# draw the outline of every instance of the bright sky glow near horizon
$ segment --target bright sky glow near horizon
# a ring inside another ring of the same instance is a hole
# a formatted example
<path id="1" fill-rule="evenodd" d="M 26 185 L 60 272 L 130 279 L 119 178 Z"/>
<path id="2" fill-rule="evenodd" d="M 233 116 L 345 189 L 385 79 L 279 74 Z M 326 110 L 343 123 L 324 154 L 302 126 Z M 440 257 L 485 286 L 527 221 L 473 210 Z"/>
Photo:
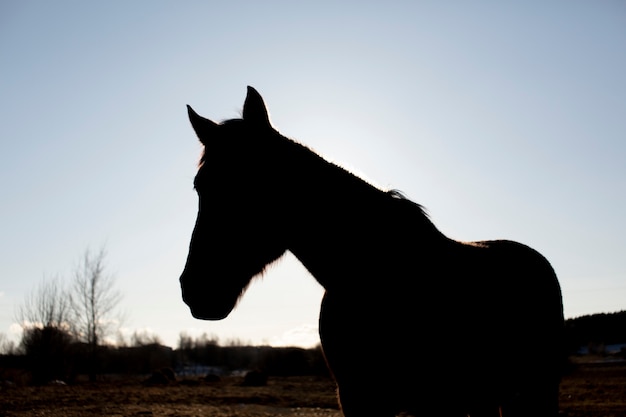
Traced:
<path id="1" fill-rule="evenodd" d="M 185 104 L 214 121 L 239 117 L 248 84 L 255 87 L 264 98 L 277 130 L 384 188 L 396 188 L 426 207 L 434 223 L 448 236 L 459 240 L 512 239 L 534 247 L 549 259 L 560 278 L 566 317 L 626 310 L 626 3 L 618 1 L 441 2 L 437 1 L 363 2 L 120 1 L 98 2 L 4 0 L 0 5 L 0 190 L 0 333 L 17 341 L 15 310 L 36 285 L 55 276 L 69 278 L 84 250 L 106 247 L 106 264 L 123 296 L 120 308 L 127 316 L 123 330 L 128 337 L 135 330 L 157 334 L 165 344 L 174 347 L 181 331 L 195 337 L 207 332 L 223 342 L 236 338 L 245 343 L 311 346 L 318 343 L 317 324 L 322 288 L 290 254 L 252 285 L 230 317 L 216 322 L 194 320 L 181 298 L 178 279 L 183 268 L 198 205 L 192 183 L 201 149 L 187 118 Z M 372 320 L 372 337 L 377 337 L 375 316 Z"/>

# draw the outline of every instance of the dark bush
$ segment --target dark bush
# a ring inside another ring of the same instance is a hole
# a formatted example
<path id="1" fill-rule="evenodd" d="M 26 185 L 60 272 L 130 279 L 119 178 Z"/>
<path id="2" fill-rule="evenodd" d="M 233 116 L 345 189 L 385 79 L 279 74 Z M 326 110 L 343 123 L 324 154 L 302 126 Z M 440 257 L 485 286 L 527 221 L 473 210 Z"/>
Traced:
<path id="1" fill-rule="evenodd" d="M 267 385 L 268 376 L 265 372 L 258 370 L 253 370 L 246 373 L 242 382 L 242 386 L 263 386 Z"/>
<path id="2" fill-rule="evenodd" d="M 220 376 L 213 373 L 209 373 L 204 377 L 204 381 L 206 382 L 213 383 L 222 381 Z"/>
<path id="3" fill-rule="evenodd" d="M 153 372 L 150 377 L 143 381 L 143 384 L 148 386 L 161 385 L 167 385 L 171 383 L 176 381 L 175 375 L 173 371 L 169 368 L 164 368 L 157 371 Z"/>
<path id="4" fill-rule="evenodd" d="M 56 327 L 47 326 L 49 327 L 24 329 L 21 345 L 27 359 L 28 369 L 31 373 L 32 383 L 36 385 L 45 384 L 53 380 L 66 380 L 71 377 L 72 370 L 71 351 L 72 337 L 65 331 Z"/>

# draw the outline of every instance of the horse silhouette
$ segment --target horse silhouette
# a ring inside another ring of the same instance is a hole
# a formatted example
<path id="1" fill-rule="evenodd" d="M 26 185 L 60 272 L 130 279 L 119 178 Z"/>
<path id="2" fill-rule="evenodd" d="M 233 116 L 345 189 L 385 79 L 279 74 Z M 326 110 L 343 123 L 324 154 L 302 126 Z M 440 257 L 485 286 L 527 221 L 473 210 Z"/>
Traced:
<path id="1" fill-rule="evenodd" d="M 557 416 L 562 351 L 563 311 L 559 282 L 549 262 L 535 250 L 514 241 L 499 240 L 464 243 L 448 238 L 435 227 L 421 207 L 394 190 L 382 190 L 324 159 L 307 147 L 285 137 L 272 127 L 263 99 L 255 89 L 248 87 L 242 118 L 216 123 L 200 116 L 188 105 L 189 120 L 204 147 L 194 185 L 199 197 L 199 210 L 184 271 L 180 278 L 183 298 L 195 318 L 220 321 L 231 312 L 253 278 L 262 274 L 266 267 L 290 250 L 325 289 L 319 320 L 320 338 L 327 364 L 336 382 L 341 410 L 346 417 L 365 416 L 390 417 L 402 412 L 414 415 L 469 416 Z"/>

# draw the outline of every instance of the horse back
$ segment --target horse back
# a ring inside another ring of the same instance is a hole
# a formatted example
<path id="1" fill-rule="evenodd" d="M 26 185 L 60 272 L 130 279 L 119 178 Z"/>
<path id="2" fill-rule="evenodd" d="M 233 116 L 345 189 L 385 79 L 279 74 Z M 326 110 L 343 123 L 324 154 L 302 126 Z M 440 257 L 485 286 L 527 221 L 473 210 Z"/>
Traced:
<path id="1" fill-rule="evenodd" d="M 456 243 L 448 264 L 444 269 L 447 277 L 439 277 L 450 287 L 442 292 L 443 304 L 447 295 L 451 313 L 457 315 L 459 335 L 467 340 L 477 340 L 486 345 L 498 346 L 501 351 L 522 356 L 532 343 L 540 343 L 546 346 L 558 346 L 562 337 L 563 311 L 561 291 L 556 274 L 547 259 L 534 249 L 517 242 L 506 240 L 495 240 L 466 243 Z M 543 358 L 546 352 L 541 352 Z"/>

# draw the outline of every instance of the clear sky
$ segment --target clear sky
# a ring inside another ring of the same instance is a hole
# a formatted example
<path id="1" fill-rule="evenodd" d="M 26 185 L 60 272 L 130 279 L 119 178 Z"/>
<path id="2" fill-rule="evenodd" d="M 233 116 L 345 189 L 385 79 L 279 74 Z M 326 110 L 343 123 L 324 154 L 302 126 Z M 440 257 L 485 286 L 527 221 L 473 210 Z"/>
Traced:
<path id="1" fill-rule="evenodd" d="M 255 343 L 314 345 L 318 341 L 316 330 L 322 287 L 289 255 L 249 289 L 236 310 L 220 322 L 194 320 L 181 299 L 178 278 L 183 269 L 198 204 L 192 185 L 201 148 L 187 119 L 186 103 L 213 120 L 239 117 L 248 84 L 262 93 L 277 129 L 383 188 L 396 188 L 426 207 L 434 223 L 448 236 L 459 240 L 512 239 L 536 248 L 550 260 L 562 284 L 566 317 L 626 309 L 626 3 L 619 1 L 345 1 L 111 1 L 103 2 L 2 0 L 0 12 L 0 333 L 16 339 L 15 309 L 39 282 L 57 275 L 69 278 L 84 250 L 107 248 L 106 264 L 123 296 L 126 335 L 136 330 L 153 333 L 174 347 L 181 331 Z"/>

